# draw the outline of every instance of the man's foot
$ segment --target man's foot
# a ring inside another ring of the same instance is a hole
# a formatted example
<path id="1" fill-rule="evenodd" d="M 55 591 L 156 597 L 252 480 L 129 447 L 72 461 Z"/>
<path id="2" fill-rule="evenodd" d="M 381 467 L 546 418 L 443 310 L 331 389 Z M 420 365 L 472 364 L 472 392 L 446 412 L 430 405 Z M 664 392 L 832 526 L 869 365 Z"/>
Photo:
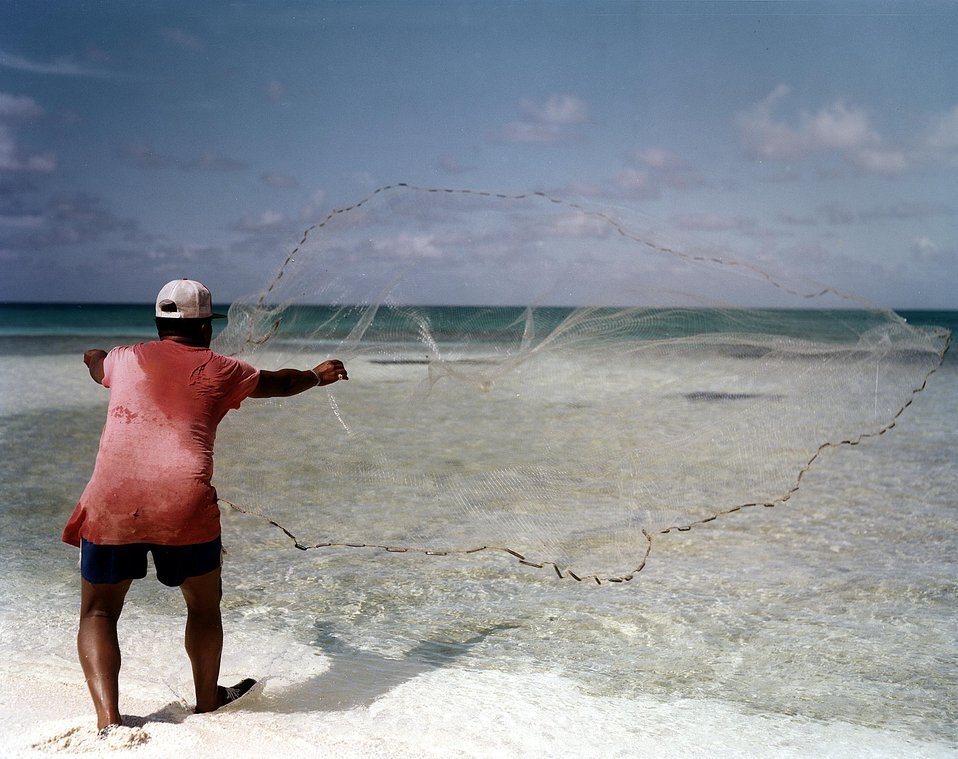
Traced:
<path id="1" fill-rule="evenodd" d="M 219 704 L 217 708 L 224 706 L 238 699 L 246 693 L 255 685 L 257 681 L 251 678 L 247 678 L 231 687 L 217 686 Z"/>
<path id="2" fill-rule="evenodd" d="M 109 737 L 115 730 L 121 726 L 119 723 L 111 723 L 98 730 L 97 734 L 99 738 L 104 739 Z"/>

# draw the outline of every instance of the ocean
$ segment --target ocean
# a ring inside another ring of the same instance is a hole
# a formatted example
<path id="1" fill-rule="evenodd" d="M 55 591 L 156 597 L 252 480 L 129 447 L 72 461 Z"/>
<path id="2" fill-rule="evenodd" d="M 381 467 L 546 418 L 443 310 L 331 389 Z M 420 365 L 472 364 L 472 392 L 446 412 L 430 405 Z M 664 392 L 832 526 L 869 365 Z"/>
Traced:
<path id="1" fill-rule="evenodd" d="M 656 535 L 647 564 L 629 583 L 581 584 L 489 552 L 453 557 L 334 547 L 299 552 L 280 531 L 260 519 L 224 508 L 224 685 L 251 675 L 262 686 L 227 710 L 193 716 L 190 668 L 182 646 L 184 611 L 181 597 L 149 577 L 134 584 L 121 620 L 121 707 L 130 728 L 100 741 L 75 650 L 79 579 L 76 550 L 59 542 L 60 532 L 91 472 L 108 393 L 89 380 L 82 351 L 153 338 L 149 306 L 0 306 L 0 468 L 0 556 L 0 729 L 3 755 L 30 756 L 92 751 L 105 756 L 340 756 L 586 757 L 958 757 L 958 496 L 958 362 L 953 349 L 888 434 L 822 453 L 787 503 L 739 512 L 688 530 Z M 372 409 L 388 409 L 399 373 L 417 371 L 415 361 L 375 364 L 357 354 L 349 363 L 350 381 L 337 395 L 347 422 L 351 392 Z M 259 443 L 265 477 L 294 482 L 301 462 L 271 459 L 271 440 L 313 420 L 313 406 L 266 405 L 271 429 Z M 329 498 L 341 508 L 298 517 L 309 530 L 356 529 L 371 518 L 355 512 L 357 482 L 342 482 Z M 369 442 L 381 457 L 417 457 L 407 436 L 385 434 Z M 468 544 L 470 525 L 424 525 L 418 535 Z M 218 441 L 217 474 L 231 480 L 236 426 Z M 903 312 L 910 323 L 958 327 L 956 312 Z M 806 329 L 826 340 L 836 315 L 809 311 Z M 376 530 L 417 519 L 414 500 L 399 513 L 377 516 Z M 463 311 L 433 309 L 432 323 L 467 318 Z M 614 393 L 621 376 L 595 379 L 602 392 Z M 442 466 L 462 466 L 461 450 Z M 473 411 L 443 408 L 446 417 Z"/>

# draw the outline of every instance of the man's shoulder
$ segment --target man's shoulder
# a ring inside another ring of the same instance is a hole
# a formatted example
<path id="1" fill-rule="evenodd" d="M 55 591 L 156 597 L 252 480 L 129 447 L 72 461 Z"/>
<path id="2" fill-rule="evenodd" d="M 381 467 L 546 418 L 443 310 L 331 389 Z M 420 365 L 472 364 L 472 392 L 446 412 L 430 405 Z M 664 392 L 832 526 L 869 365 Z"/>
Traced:
<path id="1" fill-rule="evenodd" d="M 134 344 L 118 345 L 111 348 L 107 353 L 106 358 L 111 360 L 124 355 L 134 355 L 140 352 L 144 345 L 149 345 L 149 343 L 136 343 Z"/>
<path id="2" fill-rule="evenodd" d="M 239 358 L 222 354 L 211 349 L 207 349 L 209 353 L 209 363 L 215 365 L 220 372 L 234 379 L 250 377 L 254 374 L 258 376 L 258 370 L 247 362 Z"/>
<path id="3" fill-rule="evenodd" d="M 157 340 L 153 341 L 146 341 L 135 343 L 114 346 L 109 352 L 138 351 L 151 348 L 154 346 L 159 345 L 161 341 Z"/>

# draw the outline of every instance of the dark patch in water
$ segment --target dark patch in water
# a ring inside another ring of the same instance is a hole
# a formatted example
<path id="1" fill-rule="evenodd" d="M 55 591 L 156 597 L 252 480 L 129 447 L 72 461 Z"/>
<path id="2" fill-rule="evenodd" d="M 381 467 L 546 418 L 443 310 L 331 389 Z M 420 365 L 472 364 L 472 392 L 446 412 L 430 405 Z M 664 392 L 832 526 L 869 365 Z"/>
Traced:
<path id="1" fill-rule="evenodd" d="M 748 400 L 762 398 L 777 400 L 782 396 L 774 395 L 767 395 L 751 393 L 736 393 L 712 391 L 697 391 L 684 394 L 684 396 L 687 400 L 695 402 L 700 401 L 710 402 L 721 401 L 729 401 Z"/>

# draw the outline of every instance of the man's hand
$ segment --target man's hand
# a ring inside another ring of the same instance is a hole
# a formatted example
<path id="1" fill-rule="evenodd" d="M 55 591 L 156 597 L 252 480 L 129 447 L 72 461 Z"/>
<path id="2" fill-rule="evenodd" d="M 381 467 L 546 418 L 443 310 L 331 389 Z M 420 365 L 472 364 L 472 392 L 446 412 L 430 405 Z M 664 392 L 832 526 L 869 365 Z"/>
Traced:
<path id="1" fill-rule="evenodd" d="M 104 372 L 103 363 L 108 353 L 100 349 L 90 349 L 85 352 L 83 358 L 84 362 L 88 368 L 91 378 L 100 385 L 104 377 Z"/>
<path id="2" fill-rule="evenodd" d="M 312 370 L 319 379 L 318 386 L 328 385 L 340 380 L 348 380 L 348 376 L 345 368 L 342 362 L 338 360 L 327 360 L 316 366 Z"/>

